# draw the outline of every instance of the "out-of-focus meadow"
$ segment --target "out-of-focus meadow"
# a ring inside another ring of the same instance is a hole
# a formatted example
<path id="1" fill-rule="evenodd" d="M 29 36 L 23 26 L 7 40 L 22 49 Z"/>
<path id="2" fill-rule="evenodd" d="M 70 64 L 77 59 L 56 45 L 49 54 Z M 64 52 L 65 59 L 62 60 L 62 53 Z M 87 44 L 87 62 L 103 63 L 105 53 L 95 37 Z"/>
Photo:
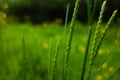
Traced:
<path id="1" fill-rule="evenodd" d="M 0 80 L 47 80 L 48 78 L 48 55 L 50 47 L 50 41 L 52 38 L 55 44 L 56 41 L 60 41 L 60 42 L 64 41 L 64 23 L 66 6 L 66 2 L 63 0 L 53 0 L 52 2 L 48 0 L 43 0 L 45 1 L 39 0 L 0 0 Z M 114 72 L 119 65 L 120 67 L 120 15 L 118 14 L 111 26 L 110 26 L 100 49 L 97 56 L 94 67 L 94 70 L 101 69 L 93 76 L 93 80 L 107 80 Z M 71 52 L 69 64 L 69 69 L 68 80 L 79 80 L 81 73 L 85 51 L 88 35 L 87 36 L 88 30 L 87 20 L 86 5 L 86 1 L 82 1 L 78 17 L 78 20 L 76 21 Z M 111 15 L 114 8 L 120 8 L 118 0 L 111 0 L 106 10 L 106 14 L 105 15 L 103 24 L 101 26 L 103 27 L 110 16 L 109 15 Z M 61 54 L 64 49 L 64 45 L 62 43 L 59 47 L 60 51 L 58 55 L 57 72 L 57 79 L 55 80 L 61 80 L 63 63 L 62 61 L 63 57 Z M 119 74 L 115 76 L 114 80 L 120 80 L 120 74 Z M 70 7 L 70 14 L 71 16 L 73 10 L 74 4 Z M 93 26 L 93 31 L 96 25 L 96 21 L 95 21 L 92 26 Z M 68 33 L 69 29 L 69 25 L 68 23 L 66 34 Z M 96 19 L 97 21 L 97 16 L 100 14 L 96 14 L 95 20 Z M 113 2 L 114 6 L 110 7 Z M 99 8 L 95 11 L 99 12 Z M 70 22 L 71 17 L 70 15 L 69 20 Z M 101 3 L 99 0 L 98 4 Z M 108 10 L 110 14 L 107 13 Z M 86 11 L 83 11 L 84 8 Z M 26 76 L 26 79 L 23 78 Z M 96 6 L 99 7 L 100 5 Z M 80 11 L 82 10 L 83 12 Z M 101 66 L 100 68 L 98 67 Z"/>

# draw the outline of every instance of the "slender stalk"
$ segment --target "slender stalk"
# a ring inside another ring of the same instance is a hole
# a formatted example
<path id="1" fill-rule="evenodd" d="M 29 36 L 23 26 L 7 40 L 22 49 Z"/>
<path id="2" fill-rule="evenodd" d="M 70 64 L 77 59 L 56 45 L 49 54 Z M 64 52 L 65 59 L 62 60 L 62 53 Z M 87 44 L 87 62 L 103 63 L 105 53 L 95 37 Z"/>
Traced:
<path id="1" fill-rule="evenodd" d="M 53 63 L 52 65 L 51 76 L 50 80 L 55 80 L 55 72 L 57 61 L 58 49 L 59 42 L 57 42 L 54 55 L 53 60 L 52 64 Z"/>
<path id="2" fill-rule="evenodd" d="M 94 0 L 94 4 L 92 14 L 92 23 L 93 21 L 96 8 L 97 0 Z"/>
<path id="3" fill-rule="evenodd" d="M 88 24 L 91 25 L 92 21 L 92 11 L 91 7 L 92 9 L 91 0 L 87 0 L 87 5 L 88 17 Z M 89 27 L 90 27 L 90 26 L 89 25 Z"/>
<path id="4" fill-rule="evenodd" d="M 72 18 L 70 25 L 70 30 L 68 38 L 67 49 L 65 56 L 64 70 L 64 78 L 63 76 L 64 80 L 66 80 L 66 76 L 68 65 L 69 58 L 71 47 L 73 34 L 75 21 L 77 17 L 78 9 L 80 0 L 76 0 L 75 6 Z"/>
<path id="5" fill-rule="evenodd" d="M 66 14 L 65 19 L 64 31 L 63 40 L 63 46 L 64 44 L 66 48 L 66 31 L 68 22 L 69 10 L 70 4 L 70 0 L 65 1 L 67 2 Z M 62 78 L 64 78 L 64 63 L 63 66 L 63 74 Z M 64 61 L 64 56 L 63 58 L 63 63 Z M 64 54 L 64 49 L 63 52 Z"/>
<path id="6" fill-rule="evenodd" d="M 52 60 L 52 55 L 53 51 L 52 44 L 53 40 L 51 38 L 50 43 L 50 48 L 48 56 L 48 80 L 50 80 L 51 76 L 51 72 L 52 66 L 51 68 Z"/>
<path id="7" fill-rule="evenodd" d="M 90 43 L 92 32 L 92 27 L 91 26 L 93 22 L 93 16 L 94 18 L 93 14 L 94 16 L 94 10 L 92 14 L 91 5 L 91 0 L 88 0 L 87 4 L 88 16 L 88 24 L 89 26 L 88 31 L 88 35 L 87 46 L 86 47 L 84 60 L 82 72 L 81 76 L 81 80 L 84 80 L 85 71 L 86 67 L 87 61 L 88 52 Z M 95 6 L 97 5 L 94 5 L 94 9 L 95 11 Z M 96 2 L 93 3 L 96 4 Z"/>
<path id="8" fill-rule="evenodd" d="M 23 45 L 22 43 L 23 47 L 23 80 L 27 80 L 26 75 L 26 54 L 25 47 L 25 43 L 24 34 L 23 37 L 23 41 L 22 39 Z"/>
<path id="9" fill-rule="evenodd" d="M 88 80 L 90 78 L 90 74 L 92 69 L 92 66 L 94 64 L 94 61 L 95 61 L 98 51 L 102 43 L 102 42 L 109 26 L 109 27 L 117 13 L 117 10 L 115 10 L 110 18 L 105 28 L 105 30 L 104 33 L 101 34 L 100 40 L 98 42 L 94 41 L 95 40 L 97 39 L 97 34 L 96 33 L 98 33 L 98 31 L 97 30 L 98 28 L 96 29 L 95 36 L 96 36 L 96 39 L 94 38 L 94 40 L 93 40 L 93 47 L 92 47 L 91 55 L 92 54 L 90 58 L 89 69 L 88 69 Z M 102 6 L 104 11 L 104 7 L 106 3 L 106 1 L 103 2 L 103 6 Z M 98 23 L 101 23 L 99 21 L 101 19 L 99 18 Z M 101 14 L 102 12 L 100 14 L 100 17 L 102 14 Z M 102 10 L 101 10 L 102 11 Z M 98 25 L 99 26 L 99 25 Z"/>
<path id="10" fill-rule="evenodd" d="M 64 33 L 64 42 L 66 39 L 66 30 L 68 22 L 68 18 L 69 12 L 70 3 L 68 1 L 67 5 L 66 14 L 65 20 Z"/>
<path id="11" fill-rule="evenodd" d="M 96 52 L 97 46 L 97 40 L 99 37 L 100 29 L 100 25 L 102 22 L 103 14 L 105 10 L 106 2 L 105 0 L 102 5 L 99 17 L 96 28 L 95 33 L 93 39 L 92 46 L 90 59 L 89 64 L 88 73 L 87 80 L 91 79 L 90 78 L 91 71 L 92 69 L 92 65 L 93 65 Z"/>
<path id="12" fill-rule="evenodd" d="M 105 30 L 102 34 L 99 42 L 97 47 L 96 51 L 97 53 L 101 45 L 107 31 L 110 25 L 117 14 L 118 10 L 115 10 L 107 23 L 105 27 Z M 97 55 L 97 54 L 96 53 L 96 55 Z"/>
<path id="13" fill-rule="evenodd" d="M 90 43 L 92 31 L 91 26 L 90 26 L 88 31 L 88 35 L 87 46 L 85 52 L 85 54 L 83 66 L 81 77 L 81 79 L 79 80 L 84 80 L 85 72 L 87 61 L 88 52 Z"/>

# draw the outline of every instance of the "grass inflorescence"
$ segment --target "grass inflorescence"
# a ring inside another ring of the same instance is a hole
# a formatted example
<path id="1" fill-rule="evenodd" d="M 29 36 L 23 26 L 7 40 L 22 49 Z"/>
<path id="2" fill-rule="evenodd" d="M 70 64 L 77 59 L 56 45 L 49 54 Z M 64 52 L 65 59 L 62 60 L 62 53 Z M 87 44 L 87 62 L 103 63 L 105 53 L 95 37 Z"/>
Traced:
<path id="1" fill-rule="evenodd" d="M 72 18 L 70 25 L 70 29 L 68 39 L 67 46 L 67 50 L 65 54 L 65 58 L 64 69 L 64 80 L 66 80 L 66 77 L 68 66 L 69 57 L 71 48 L 72 41 L 74 29 L 75 21 L 76 20 L 78 11 L 79 5 L 80 0 L 76 0 L 75 6 Z"/>
<path id="2" fill-rule="evenodd" d="M 102 31 L 102 24 L 104 16 L 104 14 L 107 2 L 106 0 L 104 1 L 103 2 L 96 26 L 94 32 L 93 31 L 94 16 L 96 7 L 97 0 L 92 1 L 95 4 L 92 4 L 91 0 L 87 0 L 88 18 L 88 35 L 86 45 L 85 54 L 81 54 L 85 48 L 83 44 L 82 47 L 81 51 L 77 48 L 82 45 L 82 41 L 80 42 L 79 38 L 75 39 L 77 40 L 73 42 L 77 44 L 77 46 L 72 44 L 75 32 L 75 28 L 78 26 L 75 26 L 79 9 L 80 1 L 81 0 L 76 0 L 75 5 L 73 12 L 73 13 L 69 28 L 69 32 L 67 35 L 66 30 L 68 23 L 69 12 L 70 6 L 70 0 L 67 0 L 67 5 L 65 21 L 64 30 L 62 34 L 64 35 L 63 38 L 64 38 L 63 43 L 65 44 L 60 43 L 59 39 L 58 38 L 56 44 L 53 38 L 50 42 L 50 47 L 45 40 L 40 37 L 41 41 L 45 42 L 44 43 L 42 48 L 37 46 L 43 44 L 39 42 L 36 41 L 40 41 L 38 37 L 42 34 L 41 32 L 37 32 L 38 28 L 35 29 L 35 31 L 32 31 L 33 28 L 27 31 L 32 33 L 26 36 L 24 35 L 29 33 L 24 32 L 23 36 L 22 37 L 22 41 L 20 38 L 20 45 L 18 42 L 17 46 L 18 45 L 21 47 L 22 44 L 21 54 L 22 53 L 22 59 L 21 56 L 17 56 L 11 57 L 14 59 L 9 59 L 10 57 L 8 56 L 11 56 L 9 50 L 10 46 L 9 45 L 7 46 L 6 44 L 11 44 L 10 40 L 6 39 L 6 40 L 3 44 L 3 48 L 1 44 L 0 43 L 0 48 L 2 48 L 4 53 L 9 53 L 9 55 L 7 55 L 6 60 L 2 61 L 4 58 L 0 61 L 0 65 L 0 69 L 4 68 L 7 72 L 1 70 L 0 77 L 1 80 L 21 80 L 19 79 L 26 80 L 71 80 L 80 80 L 104 80 L 104 78 L 110 80 L 119 80 L 118 75 L 119 77 L 120 69 L 120 64 L 118 63 L 117 65 L 115 64 L 113 65 L 109 63 L 111 63 L 118 62 L 118 61 L 109 62 L 109 58 L 113 57 L 115 56 L 111 56 L 112 52 L 108 52 L 108 54 L 104 54 L 98 55 L 100 49 L 106 34 L 110 26 L 118 11 L 119 10 L 115 10 L 108 21 L 104 26 L 104 31 Z M 14 77 L 13 75 L 11 79 L 9 78 L 11 74 L 9 73 L 13 73 L 12 70 L 8 70 L 8 66 L 6 66 L 7 65 L 11 65 L 9 62 L 13 60 L 20 60 L 16 58 L 20 58 L 22 64 L 19 64 L 19 61 L 14 63 L 15 64 L 9 67 L 11 67 L 16 68 L 16 66 L 20 66 L 20 69 L 16 70 L 15 72 L 17 73 L 17 77 L 13 78 Z M 45 33 L 47 37 L 54 34 L 50 34 L 49 29 L 51 28 L 47 28 L 47 30 Z M 47 52 L 43 52 L 43 50 L 39 50 L 39 48 L 42 49 L 47 50 L 49 47 L 49 52 L 46 58 L 46 54 Z M 98 61 L 98 65 L 96 66 L 95 62 L 97 62 L 97 56 L 104 60 Z M 71 53 L 72 53 L 72 47 L 73 49 L 74 47 L 73 52 L 78 54 L 72 54 L 72 57 L 70 57 Z M 57 32 L 56 27 L 50 27 L 55 31 Z M 119 40 L 118 40 L 114 42 L 116 43 L 115 44 L 119 45 Z M 120 37 L 120 33 L 118 33 L 116 38 Z M 17 52 L 18 48 L 13 48 L 15 49 L 15 53 Z M 2 73 L 8 77 L 1 76 Z M 46 27 L 42 27 L 44 32 Z M 50 26 L 49 24 L 45 24 L 45 26 Z M 63 28 L 58 28 L 57 26 L 57 29 L 61 29 L 61 32 Z M 30 47 L 34 45 L 35 49 Z M 47 63 L 46 65 L 47 61 L 43 61 L 48 59 L 48 65 Z M 33 35 L 33 33 L 37 33 L 37 35 Z M 1 64 L 5 64 L 6 65 L 5 66 L 1 65 Z M 107 50 L 106 48 L 104 52 L 108 51 Z M 0 38 L 0 42 L 2 43 L 2 41 Z M 14 32 L 13 30 L 13 34 L 16 35 Z M 3 30 L 7 32 L 7 28 L 6 30 Z M 31 37 L 31 35 L 34 36 L 35 37 Z M 114 52 L 118 53 L 119 52 L 115 51 Z M 40 53 L 45 53 L 44 55 Z M 32 53 L 33 54 L 28 54 L 28 53 Z M 61 67 L 63 68 L 61 70 L 60 66 Z M 0 35 L 2 35 L 1 33 L 0 31 Z M 112 51 L 112 48 L 110 45 L 111 49 Z M 83 60 L 81 59 L 83 56 Z M 58 33 L 61 34 L 59 31 Z M 35 42 L 32 44 L 30 43 Z M 44 37 L 43 34 L 42 37 Z M 20 54 L 16 54 L 19 55 L 21 55 Z M 56 33 L 55 34 L 57 37 Z M 78 33 L 77 36 L 79 35 Z M 112 36 L 111 34 L 110 37 Z M 4 40 L 4 35 L 3 38 Z M 5 51 L 6 50 L 7 50 L 9 51 Z M 11 52 L 12 54 L 12 49 Z M 64 71 L 59 71 L 62 70 Z M 71 62 L 70 61 L 71 58 Z"/>
<path id="3" fill-rule="evenodd" d="M 102 21 L 104 10 L 105 12 L 106 1 L 104 1 L 102 5 L 99 17 L 98 21 L 95 32 L 94 37 L 92 41 L 92 45 L 91 49 L 92 47 L 91 51 L 90 62 L 89 63 L 90 67 L 88 69 L 88 80 L 90 75 L 90 74 L 93 63 L 94 60 L 96 55 L 96 50 L 98 42 L 98 40 L 100 36 L 99 37 L 100 31 L 100 25 Z"/>
<path id="4" fill-rule="evenodd" d="M 92 71 L 95 60 L 96 62 L 96 57 L 100 48 L 101 45 L 106 34 L 109 27 L 117 13 L 117 10 L 115 10 L 110 18 L 107 23 L 105 27 L 104 32 L 101 31 L 102 28 L 101 27 L 102 22 L 104 13 L 105 11 L 107 1 L 105 1 L 107 0 L 103 1 L 102 7 L 101 5 L 101 9 L 97 23 L 97 24 L 94 35 L 93 36 L 92 38 L 91 34 L 92 36 L 92 27 L 95 11 L 97 1 L 95 0 L 93 5 L 91 5 L 91 0 L 88 0 L 87 4 L 88 8 L 88 26 L 89 24 L 88 35 L 87 45 L 86 47 L 84 61 L 82 70 L 81 75 L 81 79 L 79 80 L 86 80 L 84 79 L 91 80 L 91 75 L 92 77 L 93 73 L 99 72 L 100 68 L 99 70 L 98 68 L 98 71 L 92 72 L 93 70 Z M 67 79 L 68 67 L 69 58 L 71 51 L 72 42 L 74 31 L 75 21 L 77 17 L 77 13 L 79 8 L 79 4 L 80 0 L 76 0 L 75 7 L 73 13 L 72 19 L 70 23 L 70 30 L 68 36 L 67 47 L 66 47 L 67 49 L 65 54 L 64 63 L 64 67 L 63 80 L 66 80 Z M 67 39 L 65 39 L 66 37 L 66 29 L 68 16 L 69 10 L 69 5 L 70 7 L 69 1 L 67 5 L 66 16 L 65 20 L 64 35 L 64 41 Z M 85 74 L 86 72 L 86 66 L 87 64 L 88 65 L 87 72 L 87 74 Z M 102 65 L 100 65 L 100 67 L 101 69 L 101 66 L 105 63 L 106 59 L 104 60 Z M 90 58 L 89 62 L 88 63 L 88 64 L 87 63 L 87 59 Z M 89 55 L 91 56 L 89 57 L 88 58 L 88 53 L 91 53 Z M 91 45 L 91 46 L 88 45 L 92 44 Z M 92 40 L 90 39 L 93 38 Z M 108 54 L 107 57 L 109 56 Z"/>

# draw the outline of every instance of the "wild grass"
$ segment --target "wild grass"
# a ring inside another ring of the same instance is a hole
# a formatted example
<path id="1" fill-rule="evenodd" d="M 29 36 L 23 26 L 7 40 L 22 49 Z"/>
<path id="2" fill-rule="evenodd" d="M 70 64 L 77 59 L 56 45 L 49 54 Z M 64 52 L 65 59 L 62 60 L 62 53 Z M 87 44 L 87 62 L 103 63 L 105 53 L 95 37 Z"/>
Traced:
<path id="1" fill-rule="evenodd" d="M 77 14 L 79 6 L 79 4 L 80 0 L 76 0 L 75 6 L 72 18 L 70 26 L 69 36 L 68 36 L 67 49 L 65 54 L 65 58 L 64 69 L 64 78 L 62 79 L 66 80 L 66 77 L 68 66 L 69 57 L 71 48 L 72 40 L 74 30 L 74 26 L 76 18 L 77 18 Z"/>
<path id="2" fill-rule="evenodd" d="M 104 13 L 106 5 L 106 3 L 108 2 L 104 1 L 101 7 L 101 9 L 97 24 L 94 36 L 93 35 L 93 39 L 94 40 L 90 41 L 91 40 L 92 26 L 94 16 L 96 4 L 96 0 L 94 2 L 93 10 L 91 7 L 91 2 L 92 1 L 88 0 L 88 22 L 89 26 L 88 39 L 86 48 L 84 61 L 83 66 L 83 67 L 81 75 L 81 80 L 84 80 L 84 77 L 87 76 L 86 80 L 87 78 L 87 80 L 91 80 L 91 76 L 93 73 L 92 71 L 95 60 L 101 45 L 103 40 L 108 28 L 112 22 L 112 21 L 116 15 L 117 14 L 117 10 L 114 11 L 107 24 L 105 27 L 105 29 L 103 33 L 101 31 L 101 27 L 100 27 L 102 23 L 102 20 Z M 73 37 L 74 31 L 74 29 L 75 21 L 77 17 L 77 13 L 79 4 L 79 0 L 76 0 L 76 2 L 72 18 L 71 22 L 70 27 L 69 35 L 67 43 L 68 43 L 67 46 L 67 50 L 65 56 L 64 72 L 63 80 L 66 80 L 67 74 L 66 76 L 67 72 L 68 64 L 71 47 Z M 88 67 L 87 72 L 88 70 L 88 74 L 86 76 L 85 74 L 87 61 L 87 57 L 88 59 L 89 57 L 87 56 L 89 52 L 87 51 L 89 51 L 89 46 L 92 41 L 92 46 L 90 48 L 91 48 L 90 50 L 90 58 Z M 68 5 L 66 13 L 66 19 L 67 19 L 68 15 L 68 13 L 69 5 Z M 65 23 L 65 27 L 64 31 L 66 28 L 67 22 L 67 20 L 64 21 L 66 21 Z M 64 32 L 65 35 L 65 31 Z"/>
<path id="3" fill-rule="evenodd" d="M 16 26 L 12 28 L 10 24 L 8 28 L 3 29 L 4 34 L 2 42 L 1 40 L 0 42 L 4 44 L 0 46 L 3 46 L 3 52 L 1 51 L 4 55 L 0 55 L 6 58 L 5 59 L 1 57 L 0 64 L 1 73 L 0 74 L 0 79 L 3 80 L 71 80 L 93 80 L 91 79 L 97 80 L 101 79 L 102 80 L 119 80 L 120 65 L 118 60 L 119 50 L 117 52 L 115 46 L 110 49 L 115 51 L 111 51 L 107 54 L 103 54 L 103 52 L 101 52 L 100 56 L 99 54 L 99 50 L 101 50 L 101 46 L 103 42 L 103 39 L 106 38 L 105 36 L 107 33 L 108 28 L 112 31 L 114 31 L 110 28 L 109 27 L 117 13 L 117 10 L 114 11 L 112 15 L 105 26 L 102 23 L 102 19 L 104 16 L 105 4 L 108 2 L 104 1 L 103 3 L 100 14 L 95 31 L 93 32 L 95 32 L 92 37 L 93 29 L 93 21 L 95 12 L 96 4 L 96 0 L 94 2 L 93 10 L 91 7 L 91 0 L 88 0 L 88 27 L 88 36 L 86 33 L 87 32 L 87 28 L 85 28 L 81 27 L 81 24 L 76 21 L 77 17 L 77 13 L 79 9 L 80 1 L 81 0 L 76 0 L 76 2 L 71 22 L 69 28 L 69 33 L 67 34 L 66 31 L 67 26 L 68 22 L 67 21 L 69 12 L 69 8 L 70 4 L 68 0 L 68 8 L 67 6 L 65 25 L 64 32 L 62 26 L 58 27 L 58 25 L 44 24 L 46 25 L 40 25 L 41 28 L 35 27 L 37 28 L 33 28 L 32 25 L 14 25 Z M 105 48 L 104 53 L 108 52 L 107 51 L 106 47 L 111 46 L 113 45 L 109 43 L 108 39 L 114 36 L 111 31 L 108 33 L 112 35 L 106 36 L 109 38 L 105 39 L 106 44 L 103 47 Z M 66 46 L 66 44 L 62 45 L 61 46 L 62 42 L 57 42 L 55 47 L 54 43 L 57 41 L 61 41 L 60 40 L 64 41 L 67 40 L 67 47 Z M 80 33 L 80 35 L 76 32 L 75 28 L 81 28 Z M 50 47 L 49 44 L 49 36 L 53 36 L 54 35 L 53 39 L 50 43 Z M 64 52 L 63 55 L 64 53 L 64 60 L 61 60 L 63 56 L 61 56 L 62 52 Z M 63 40 L 59 37 L 63 35 L 64 35 L 64 40 Z M 25 35 L 22 35 L 22 40 L 21 38 L 21 34 L 23 31 Z M 87 35 L 87 41 L 86 43 L 86 39 L 82 38 L 86 36 Z M 67 52 L 61 51 L 65 49 L 62 48 L 66 48 L 66 51 Z M 104 31 L 102 31 L 101 27 L 104 27 Z M 97 60 L 98 55 L 99 55 L 100 59 Z M 117 37 L 119 37 L 120 33 L 119 34 L 118 32 Z M 118 41 L 114 42 L 119 44 L 119 41 L 117 42 Z M 30 28 L 26 27 L 28 26 L 32 26 Z M 47 52 L 49 47 L 49 53 Z M 64 70 L 64 74 L 62 71 L 60 70 Z M 103 79 L 101 76 L 99 75 L 103 75 Z M 77 37 L 74 36 L 76 33 Z M 19 26 L 23 26 L 19 28 L 18 29 Z M 105 72 L 106 74 L 104 78 L 104 76 Z M 78 38 L 79 35 L 81 38 Z M 112 53 L 116 53 L 117 54 L 112 54 Z M 110 61 L 110 60 L 114 60 L 115 61 Z M 97 62 L 97 65 L 94 63 Z M 11 57 L 8 55 L 12 55 Z M 63 68 L 65 69 L 61 69 L 61 67 Z M 111 65 L 114 64 L 115 66 Z M 46 37 L 46 39 L 43 38 Z M 73 45 L 71 44 L 74 43 Z"/>

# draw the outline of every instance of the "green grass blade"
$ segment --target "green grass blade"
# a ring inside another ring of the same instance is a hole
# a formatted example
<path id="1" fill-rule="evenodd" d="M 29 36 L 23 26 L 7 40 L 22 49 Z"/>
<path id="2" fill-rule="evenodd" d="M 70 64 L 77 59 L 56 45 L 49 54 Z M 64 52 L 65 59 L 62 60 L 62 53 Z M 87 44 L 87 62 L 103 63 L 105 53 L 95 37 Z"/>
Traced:
<path id="1" fill-rule="evenodd" d="M 93 21 L 96 8 L 97 0 L 94 0 L 94 4 L 92 14 L 92 23 Z"/>
<path id="2" fill-rule="evenodd" d="M 85 51 L 85 55 L 84 60 L 82 71 L 81 78 L 80 80 L 84 80 L 85 72 L 87 61 L 88 52 L 90 43 L 92 31 L 91 26 L 90 26 L 88 31 L 88 35 L 87 46 Z"/>
<path id="3" fill-rule="evenodd" d="M 88 15 L 88 24 L 91 25 L 92 21 L 92 9 L 90 8 L 92 8 L 91 4 L 91 0 L 87 0 L 87 7 L 88 13 L 87 11 Z"/>
<path id="4" fill-rule="evenodd" d="M 93 8 L 94 6 L 93 10 L 93 14 L 92 12 L 92 8 L 91 10 L 92 6 L 91 2 L 92 4 L 91 0 L 88 0 L 87 4 L 88 16 L 88 26 L 89 24 L 88 35 L 87 46 L 86 47 L 84 60 L 82 72 L 81 76 L 81 80 L 84 80 L 85 71 L 86 67 L 87 61 L 88 52 L 90 43 L 92 32 L 92 26 L 91 26 L 93 22 L 93 19 L 96 6 L 96 0 L 94 2 Z"/>
<path id="5" fill-rule="evenodd" d="M 67 2 L 67 6 L 65 19 L 64 32 L 63 39 L 63 43 L 64 47 L 66 47 L 66 31 L 68 22 L 69 10 L 70 4 L 69 0 L 65 1 Z M 64 63 L 63 66 L 63 74 L 62 78 L 64 78 Z M 64 52 L 66 50 L 63 50 L 63 54 Z M 63 57 L 63 62 L 64 60 L 64 55 Z M 65 49 L 66 48 L 64 48 L 64 49 Z"/>
<path id="6" fill-rule="evenodd" d="M 63 38 L 65 42 L 66 40 L 66 30 L 68 22 L 68 18 L 69 12 L 70 3 L 68 1 L 67 5 L 66 14 L 65 20 L 64 33 L 64 38 Z"/>

